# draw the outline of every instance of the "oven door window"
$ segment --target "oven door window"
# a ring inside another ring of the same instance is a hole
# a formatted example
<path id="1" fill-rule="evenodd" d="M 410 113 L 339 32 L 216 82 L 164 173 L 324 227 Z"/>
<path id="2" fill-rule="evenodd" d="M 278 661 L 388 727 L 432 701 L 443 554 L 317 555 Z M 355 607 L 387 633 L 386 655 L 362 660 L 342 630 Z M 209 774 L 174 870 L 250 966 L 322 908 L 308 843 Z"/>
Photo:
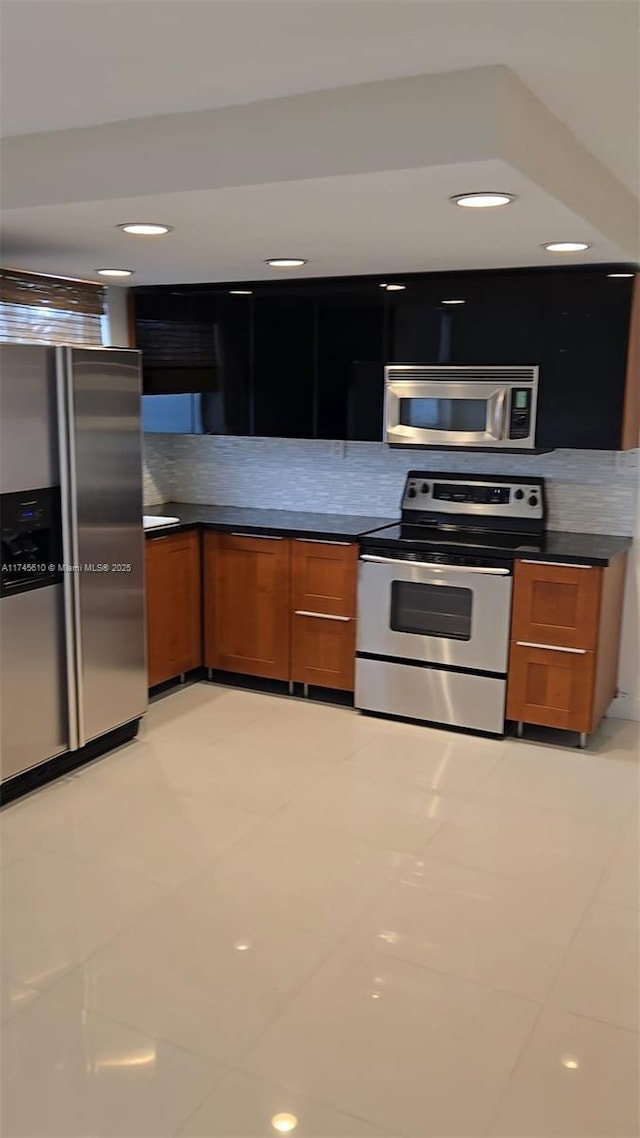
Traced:
<path id="1" fill-rule="evenodd" d="M 487 429 L 488 399 L 421 397 L 419 398 L 400 398 L 399 403 L 399 421 L 400 425 L 418 429 L 458 433 L 473 432 L 483 432 Z"/>
<path id="2" fill-rule="evenodd" d="M 465 641 L 471 640 L 473 591 L 468 588 L 413 582 L 393 581 L 391 585 L 391 601 L 390 626 L 393 631 Z"/>

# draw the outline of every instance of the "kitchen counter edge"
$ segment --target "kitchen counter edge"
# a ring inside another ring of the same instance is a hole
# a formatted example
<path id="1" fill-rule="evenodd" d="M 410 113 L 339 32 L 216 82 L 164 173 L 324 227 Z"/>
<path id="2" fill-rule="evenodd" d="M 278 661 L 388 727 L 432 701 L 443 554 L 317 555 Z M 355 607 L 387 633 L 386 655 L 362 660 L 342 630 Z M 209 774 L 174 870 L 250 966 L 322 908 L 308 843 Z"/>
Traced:
<path id="1" fill-rule="evenodd" d="M 241 532 L 247 535 L 272 535 L 278 537 L 299 537 L 330 542 L 337 540 L 356 542 L 362 534 L 393 524 L 396 519 L 355 515 L 311 513 L 307 512 L 249 509 L 238 507 L 199 506 L 181 503 L 165 503 L 145 508 L 149 513 L 157 510 L 159 516 L 175 516 L 180 518 L 180 522 L 144 530 L 146 540 L 194 529 L 215 530 L 222 532 Z"/>
<path id="2" fill-rule="evenodd" d="M 578 565 L 588 567 L 607 567 L 620 555 L 627 552 L 631 547 L 633 539 L 629 536 L 579 533 L 567 533 L 549 530 L 546 534 L 546 549 L 538 551 L 526 551 L 516 555 L 516 559 L 540 563 L 549 562 L 555 564 Z"/>
<path id="3" fill-rule="evenodd" d="M 181 522 L 146 530 L 145 539 L 164 537 L 194 529 L 203 529 L 250 534 L 308 538 L 327 541 L 338 540 L 357 542 L 361 536 L 397 523 L 397 518 L 371 517 L 358 515 L 324 514 L 300 511 L 285 511 L 223 506 L 200 506 L 192 504 L 169 502 L 154 506 L 160 516 L 178 516 Z M 584 533 L 571 533 L 549 530 L 546 534 L 546 549 L 538 551 L 524 551 L 515 559 L 540 562 L 606 567 L 618 556 L 631 548 L 633 538 L 628 536 Z"/>

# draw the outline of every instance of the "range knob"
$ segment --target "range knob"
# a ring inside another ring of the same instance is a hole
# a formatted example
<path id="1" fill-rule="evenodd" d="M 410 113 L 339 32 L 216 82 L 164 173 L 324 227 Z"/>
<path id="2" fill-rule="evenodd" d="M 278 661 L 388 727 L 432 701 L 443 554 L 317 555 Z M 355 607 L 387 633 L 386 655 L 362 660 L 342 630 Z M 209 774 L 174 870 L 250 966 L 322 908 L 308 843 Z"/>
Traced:
<path id="1" fill-rule="evenodd" d="M 430 488 L 429 484 L 425 483 L 423 483 L 421 487 L 422 492 L 423 494 L 427 494 L 430 492 Z"/>
<path id="2" fill-rule="evenodd" d="M 538 497 L 534 494 L 533 494 L 529 497 L 528 502 L 531 507 L 534 507 L 538 505 Z"/>
<path id="3" fill-rule="evenodd" d="M 411 486 L 408 490 L 408 497 L 413 499 L 416 495 L 416 491 L 415 487 Z"/>
<path id="4" fill-rule="evenodd" d="M 516 489 L 514 497 L 518 500 L 522 500 L 524 497 L 524 491 L 521 489 Z"/>

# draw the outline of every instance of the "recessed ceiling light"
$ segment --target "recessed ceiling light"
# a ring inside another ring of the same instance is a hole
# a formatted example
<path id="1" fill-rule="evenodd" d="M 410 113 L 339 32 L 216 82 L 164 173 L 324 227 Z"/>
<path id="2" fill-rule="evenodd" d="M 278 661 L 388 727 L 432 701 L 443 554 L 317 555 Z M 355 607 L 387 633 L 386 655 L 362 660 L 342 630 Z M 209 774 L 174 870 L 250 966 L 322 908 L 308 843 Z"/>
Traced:
<path id="1" fill-rule="evenodd" d="M 546 251 L 558 253 L 568 253 L 584 251 L 591 247 L 588 243 L 582 242 L 557 242 L 547 243 L 542 246 Z"/>
<path id="2" fill-rule="evenodd" d="M 97 274 L 104 277 L 117 278 L 130 277 L 135 271 L 126 269 L 111 269 L 105 268 L 103 269 L 96 269 Z"/>
<path id="3" fill-rule="evenodd" d="M 229 290 L 229 295 L 243 295 L 241 296 L 253 295 L 253 290 L 233 289 L 235 290 Z"/>
<path id="4" fill-rule="evenodd" d="M 403 284 L 399 283 L 383 283 L 379 286 L 387 291 L 401 291 L 405 290 L 407 286 Z"/>
<path id="5" fill-rule="evenodd" d="M 279 268 L 295 268 L 300 267 L 308 263 L 306 259 L 296 258 L 276 258 L 272 259 L 267 259 L 265 263 L 272 267 Z"/>
<path id="6" fill-rule="evenodd" d="M 440 304 L 447 305 L 457 305 L 464 304 L 467 302 L 463 299 L 443 299 Z"/>
<path id="7" fill-rule="evenodd" d="M 615 272 L 613 273 L 608 273 L 607 276 L 609 278 L 618 278 L 622 279 L 629 278 L 633 278 L 635 273 L 629 272 Z"/>
<path id="8" fill-rule="evenodd" d="M 506 205 L 516 200 L 516 195 L 512 194 L 496 192 L 476 192 L 460 195 L 456 195 L 450 199 L 454 203 L 459 206 L 467 208 L 491 208 Z"/>
<path id="9" fill-rule="evenodd" d="M 297 1127 L 298 1123 L 298 1118 L 293 1114 L 286 1112 L 275 1114 L 271 1119 L 271 1124 L 274 1129 L 280 1133 L 289 1133 Z"/>
<path id="10" fill-rule="evenodd" d="M 166 234 L 172 231 L 172 227 L 167 225 L 155 223 L 125 223 L 117 226 L 128 234 L 149 236 Z"/>

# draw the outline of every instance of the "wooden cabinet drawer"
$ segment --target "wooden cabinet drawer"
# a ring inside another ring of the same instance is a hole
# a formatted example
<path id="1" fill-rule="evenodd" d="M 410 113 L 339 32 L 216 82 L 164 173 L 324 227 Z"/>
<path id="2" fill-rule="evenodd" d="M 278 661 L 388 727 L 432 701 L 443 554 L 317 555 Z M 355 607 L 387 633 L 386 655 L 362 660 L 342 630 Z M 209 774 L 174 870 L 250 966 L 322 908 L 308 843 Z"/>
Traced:
<path id="1" fill-rule="evenodd" d="M 595 650 L 598 634 L 602 572 L 600 568 L 516 561 L 515 566 L 511 639 L 515 641 L 525 641 L 537 644 Z"/>
<path id="2" fill-rule="evenodd" d="M 147 539 L 145 547 L 146 561 L 147 639 L 148 683 L 151 687 L 197 667 L 202 663 L 201 634 L 201 602 L 200 535 L 196 532 L 185 532 L 179 535 Z"/>
<path id="3" fill-rule="evenodd" d="M 208 532 L 205 536 L 205 663 L 208 667 L 276 679 L 288 679 L 290 664 L 289 563 L 290 543 L 287 539 Z"/>
<path id="4" fill-rule="evenodd" d="M 589 732 L 592 728 L 595 657 L 593 652 L 538 648 L 513 642 L 510 655 L 507 700 L 507 718 L 580 732 Z"/>
<path id="5" fill-rule="evenodd" d="M 292 611 L 316 612 L 330 615 L 355 617 L 358 547 L 354 544 L 323 542 L 317 540 L 296 538 L 292 542 Z"/>
<path id="6" fill-rule="evenodd" d="M 356 622 L 354 618 L 335 618 L 327 615 L 309 616 L 294 613 L 292 617 L 292 644 L 291 677 L 294 681 L 347 691 L 354 690 L 355 652 L 355 634 Z"/>

